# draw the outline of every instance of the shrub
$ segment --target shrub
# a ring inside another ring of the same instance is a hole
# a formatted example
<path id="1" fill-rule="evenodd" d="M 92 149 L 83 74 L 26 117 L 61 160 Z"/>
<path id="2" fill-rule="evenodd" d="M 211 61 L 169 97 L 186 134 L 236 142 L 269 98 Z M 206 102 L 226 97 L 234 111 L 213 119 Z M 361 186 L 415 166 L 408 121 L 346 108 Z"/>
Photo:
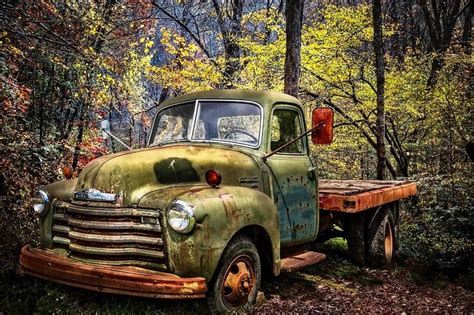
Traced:
<path id="1" fill-rule="evenodd" d="M 442 176 L 419 178 L 419 191 L 417 202 L 413 202 L 407 206 L 400 224 L 400 248 L 399 253 L 404 257 L 413 259 L 427 266 L 456 274 L 465 273 L 473 262 L 474 209 L 472 191 L 472 180 L 467 177 L 455 179 Z"/>

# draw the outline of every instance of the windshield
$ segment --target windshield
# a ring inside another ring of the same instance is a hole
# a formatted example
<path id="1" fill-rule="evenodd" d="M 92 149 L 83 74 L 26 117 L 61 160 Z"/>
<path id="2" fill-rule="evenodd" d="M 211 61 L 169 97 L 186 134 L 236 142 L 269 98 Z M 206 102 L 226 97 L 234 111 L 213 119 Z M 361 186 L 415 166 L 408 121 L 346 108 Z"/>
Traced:
<path id="1" fill-rule="evenodd" d="M 158 145 L 172 142 L 189 141 L 211 141 L 237 143 L 254 147 L 258 146 L 260 140 L 261 118 L 261 110 L 259 106 L 251 103 L 228 101 L 197 101 L 199 102 L 186 103 L 169 107 L 162 110 L 157 115 L 150 143 L 150 145 Z"/>

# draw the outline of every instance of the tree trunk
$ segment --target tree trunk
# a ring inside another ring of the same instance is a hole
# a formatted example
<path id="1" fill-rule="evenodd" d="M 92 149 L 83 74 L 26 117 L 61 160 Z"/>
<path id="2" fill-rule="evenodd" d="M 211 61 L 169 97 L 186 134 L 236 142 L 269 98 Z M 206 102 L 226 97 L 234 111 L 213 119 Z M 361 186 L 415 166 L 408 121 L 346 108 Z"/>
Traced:
<path id="1" fill-rule="evenodd" d="M 243 0 L 232 0 L 232 17 L 230 25 L 230 30 L 228 38 L 229 40 L 226 46 L 225 52 L 226 58 L 226 64 L 225 75 L 228 81 L 227 85 L 233 88 L 234 84 L 235 76 L 240 71 L 241 67 L 240 56 L 241 58 L 241 48 L 237 42 L 241 37 L 241 22 L 243 10 Z"/>
<path id="2" fill-rule="evenodd" d="M 108 117 L 110 129 L 110 133 L 113 134 L 113 123 L 112 125 L 113 117 L 112 112 L 114 109 L 114 108 L 112 104 L 110 104 L 108 112 Z M 117 153 L 116 152 L 115 142 L 113 137 L 109 137 L 108 139 L 110 139 L 111 148 L 113 153 Z"/>
<path id="3" fill-rule="evenodd" d="M 285 64 L 284 87 L 284 92 L 298 98 L 299 81 L 300 77 L 301 47 L 301 35 L 303 16 L 303 10 L 304 0 L 287 0 L 286 15 L 286 49 Z"/>
<path id="4" fill-rule="evenodd" d="M 435 56 L 432 61 L 430 73 L 430 75 L 427 81 L 427 85 L 428 87 L 432 87 L 436 84 L 438 77 L 439 72 L 443 67 L 445 62 L 443 57 L 439 56 Z"/>
<path id="5" fill-rule="evenodd" d="M 80 107 L 81 105 L 80 112 L 79 124 L 78 133 L 76 139 L 76 144 L 75 146 L 73 158 L 72 165 L 73 170 L 76 170 L 79 161 L 81 145 L 83 140 L 84 126 L 85 122 L 84 122 L 87 109 L 86 109 L 84 104 L 81 101 Z"/>
<path id="6" fill-rule="evenodd" d="M 447 6 L 445 2 L 432 0 L 430 8 L 426 0 L 418 0 L 419 4 L 421 7 L 429 37 L 432 51 L 436 54 L 433 60 L 430 75 L 427 84 L 427 88 L 431 88 L 435 86 L 438 74 L 445 64 L 444 59 L 444 55 L 450 46 L 457 20 L 464 10 L 468 9 L 468 4 L 461 9 L 461 0 L 454 0 Z"/>
<path id="7" fill-rule="evenodd" d="M 468 7 L 466 10 L 465 16 L 464 25 L 461 44 L 464 48 L 464 52 L 469 55 L 471 54 L 471 42 L 472 22 L 472 13 L 473 7 L 472 2 L 469 2 Z"/>
<path id="8" fill-rule="evenodd" d="M 218 19 L 219 24 L 223 38 L 225 63 L 223 83 L 225 88 L 233 88 L 237 79 L 236 77 L 241 69 L 241 63 L 240 59 L 241 55 L 241 49 L 238 41 L 241 37 L 241 23 L 243 11 L 243 0 L 228 0 L 222 5 L 220 1 L 214 0 L 213 3 Z M 227 21 L 226 18 L 230 18 Z"/>
<path id="9" fill-rule="evenodd" d="M 397 61 L 397 65 L 400 70 L 404 64 L 404 58 L 406 54 L 406 29 L 399 28 L 401 29 L 397 29 L 390 40 L 390 44 L 387 46 L 389 55 L 394 56 Z M 389 7 L 387 14 L 389 19 L 388 23 L 393 23 L 396 25 L 405 25 L 406 21 L 405 14 L 401 14 L 405 9 L 407 2 L 403 1 L 393 1 Z"/>
<path id="10" fill-rule="evenodd" d="M 377 144 L 376 148 L 377 156 L 377 179 L 385 179 L 386 158 L 385 137 L 385 119 L 384 96 L 384 51 L 383 44 L 382 21 L 382 15 L 381 0 L 373 0 L 373 18 L 374 36 L 373 43 L 375 59 L 376 82 L 377 106 L 376 131 L 376 139 Z"/>

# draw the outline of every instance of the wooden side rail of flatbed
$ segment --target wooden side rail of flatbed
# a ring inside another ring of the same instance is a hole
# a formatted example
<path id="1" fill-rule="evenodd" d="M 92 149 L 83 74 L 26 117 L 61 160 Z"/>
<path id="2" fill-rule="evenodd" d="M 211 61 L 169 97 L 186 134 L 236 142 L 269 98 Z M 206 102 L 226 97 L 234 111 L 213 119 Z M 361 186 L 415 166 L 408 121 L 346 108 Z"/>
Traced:
<path id="1" fill-rule="evenodd" d="M 354 213 L 362 211 L 405 198 L 415 195 L 417 191 L 416 183 L 405 181 L 360 180 L 319 180 L 319 206 L 321 210 L 336 211 Z"/>

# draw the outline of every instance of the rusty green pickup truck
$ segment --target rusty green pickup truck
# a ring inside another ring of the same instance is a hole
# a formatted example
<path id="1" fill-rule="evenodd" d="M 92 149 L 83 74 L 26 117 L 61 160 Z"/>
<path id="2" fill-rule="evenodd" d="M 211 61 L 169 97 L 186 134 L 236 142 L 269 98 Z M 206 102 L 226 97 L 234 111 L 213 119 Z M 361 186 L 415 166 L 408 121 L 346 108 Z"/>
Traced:
<path id="1" fill-rule="evenodd" d="M 290 272 L 323 260 L 326 255 L 310 250 L 313 242 L 342 233 L 348 242 L 348 254 L 357 263 L 380 267 L 389 264 L 397 247 L 397 226 L 399 219 L 399 200 L 416 194 L 416 184 L 402 181 L 318 180 L 316 162 L 310 156 L 309 141 L 321 145 L 331 143 L 333 135 L 333 111 L 327 108 L 315 108 L 311 113 L 312 127 L 307 129 L 303 107 L 297 99 L 281 93 L 244 90 L 216 90 L 178 96 L 159 105 L 146 148 L 128 151 L 98 158 L 89 163 L 77 177 L 53 183 L 39 189 L 33 201 L 33 208 L 40 218 L 41 242 L 40 247 L 24 246 L 20 256 L 20 265 L 25 273 L 52 281 L 91 290 L 137 296 L 173 299 L 207 298 L 210 309 L 216 312 L 229 312 L 246 310 L 254 303 L 263 274 L 276 276 L 283 272 Z"/>

